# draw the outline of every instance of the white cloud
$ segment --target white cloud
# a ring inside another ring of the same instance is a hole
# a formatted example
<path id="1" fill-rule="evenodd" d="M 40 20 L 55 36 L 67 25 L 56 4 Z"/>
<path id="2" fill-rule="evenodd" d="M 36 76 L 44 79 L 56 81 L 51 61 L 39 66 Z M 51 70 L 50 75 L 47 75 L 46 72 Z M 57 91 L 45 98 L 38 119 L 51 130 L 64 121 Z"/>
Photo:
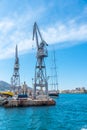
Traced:
<path id="1" fill-rule="evenodd" d="M 42 14 L 46 11 L 45 8 L 38 8 L 36 12 L 32 10 L 28 10 L 23 13 L 24 14 L 18 15 L 15 11 L 14 17 L 4 18 L 0 21 L 0 59 L 9 58 L 13 56 L 14 56 L 14 52 L 16 44 L 18 45 L 19 54 L 20 53 L 25 53 L 31 49 L 33 44 L 35 47 L 35 42 L 32 41 L 32 30 L 33 22 L 38 19 L 39 19 L 38 17 L 42 18 Z M 56 44 L 63 45 L 60 47 L 65 47 L 66 45 L 66 41 L 70 47 L 70 43 L 72 45 L 78 44 L 84 41 L 87 41 L 87 26 L 86 22 L 85 24 L 76 24 L 79 23 L 75 20 L 77 19 L 74 19 L 70 20 L 65 23 L 54 23 L 51 27 L 49 24 L 49 27 L 45 27 L 45 29 L 41 30 L 41 32 L 44 40 L 49 44 Z M 41 29 L 41 25 L 40 28 Z"/>
<path id="2" fill-rule="evenodd" d="M 4 19 L 0 21 L 0 32 L 3 34 L 7 33 L 13 28 L 14 24 L 14 22 L 8 19 Z"/>
<path id="3" fill-rule="evenodd" d="M 0 22 L 0 59 L 4 59 L 9 58 L 14 56 L 14 52 L 16 44 L 18 45 L 19 54 L 20 53 L 24 53 L 28 51 L 32 48 L 33 41 L 32 40 L 32 31 L 30 34 L 30 31 L 32 27 L 33 23 L 37 18 L 38 17 L 42 15 L 45 10 L 44 8 L 40 8 L 35 11 L 35 12 L 31 9 L 27 10 L 20 15 L 19 16 L 17 12 L 14 13 L 12 17 L 8 17 L 7 19 L 7 17 L 3 18 Z"/>
<path id="4" fill-rule="evenodd" d="M 71 21 L 67 22 L 67 24 L 56 24 L 50 27 L 49 27 L 43 31 L 43 36 L 48 43 L 50 44 L 54 44 L 56 43 L 61 44 L 63 41 L 63 43 L 66 42 L 73 42 L 73 45 L 78 44 L 75 42 L 80 42 L 87 41 L 87 24 L 83 24 L 79 25 L 73 22 L 69 22 Z"/>

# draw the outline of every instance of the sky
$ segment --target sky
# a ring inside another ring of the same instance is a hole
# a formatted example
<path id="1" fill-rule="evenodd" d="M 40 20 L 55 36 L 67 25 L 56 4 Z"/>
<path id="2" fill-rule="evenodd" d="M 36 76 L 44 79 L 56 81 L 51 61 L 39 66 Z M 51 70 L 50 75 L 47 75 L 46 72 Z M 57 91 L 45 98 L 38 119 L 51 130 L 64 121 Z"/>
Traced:
<path id="1" fill-rule="evenodd" d="M 18 50 L 20 66 L 20 70 L 19 71 L 20 73 L 21 85 L 25 80 L 28 85 L 28 86 L 32 86 L 32 78 L 34 78 L 35 67 L 36 61 L 36 42 L 32 40 L 33 25 L 36 20 L 43 38 L 48 44 L 48 56 L 45 61 L 46 62 L 46 66 L 47 74 L 49 77 L 51 74 L 51 67 L 52 59 L 51 57 L 53 53 L 53 48 L 55 48 L 56 60 L 58 79 L 59 89 L 73 89 L 77 87 L 85 87 L 87 90 L 87 34 L 87 0 L 0 0 L 0 80 L 6 81 L 6 82 L 10 83 L 10 80 L 13 73 L 13 69 L 15 60 L 15 48 L 17 44 L 18 46 Z"/>

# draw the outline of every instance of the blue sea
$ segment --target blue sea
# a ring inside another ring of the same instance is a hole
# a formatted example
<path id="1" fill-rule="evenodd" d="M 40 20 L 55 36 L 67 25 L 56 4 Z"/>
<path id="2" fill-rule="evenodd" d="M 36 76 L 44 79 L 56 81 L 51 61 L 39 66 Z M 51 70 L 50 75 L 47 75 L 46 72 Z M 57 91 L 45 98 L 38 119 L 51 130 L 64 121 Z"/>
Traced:
<path id="1" fill-rule="evenodd" d="M 87 130 L 87 94 L 59 94 L 61 95 L 57 98 L 55 98 L 56 102 L 56 105 L 54 106 L 34 107 L 30 107 L 10 108 L 6 108 L 0 107 L 0 130 Z"/>

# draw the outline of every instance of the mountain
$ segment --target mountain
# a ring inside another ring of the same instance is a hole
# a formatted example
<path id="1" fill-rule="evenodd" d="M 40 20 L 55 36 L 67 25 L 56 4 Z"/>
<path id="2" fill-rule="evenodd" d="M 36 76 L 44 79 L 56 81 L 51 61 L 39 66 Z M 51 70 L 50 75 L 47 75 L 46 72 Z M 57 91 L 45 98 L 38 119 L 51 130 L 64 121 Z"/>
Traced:
<path id="1" fill-rule="evenodd" d="M 3 91 L 10 90 L 11 85 L 8 83 L 4 81 L 0 81 L 0 91 Z M 27 85 L 27 89 L 32 90 L 32 88 Z"/>
<path id="2" fill-rule="evenodd" d="M 10 88 L 10 84 L 4 81 L 0 81 L 0 91 L 3 91 L 11 89 Z"/>

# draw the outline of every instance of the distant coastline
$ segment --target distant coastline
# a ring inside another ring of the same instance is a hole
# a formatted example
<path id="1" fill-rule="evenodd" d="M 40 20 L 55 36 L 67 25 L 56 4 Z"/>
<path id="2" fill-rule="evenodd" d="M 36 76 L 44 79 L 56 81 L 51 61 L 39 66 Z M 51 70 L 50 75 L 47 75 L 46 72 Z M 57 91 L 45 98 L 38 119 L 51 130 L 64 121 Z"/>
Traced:
<path id="1" fill-rule="evenodd" d="M 62 93 L 67 94 L 69 93 L 74 94 L 72 93 L 76 94 L 79 93 L 77 94 L 86 93 L 87 93 L 87 89 L 86 91 L 85 87 L 80 87 L 82 88 L 76 88 L 71 90 L 67 89 L 69 90 L 59 90 L 59 93 Z"/>

